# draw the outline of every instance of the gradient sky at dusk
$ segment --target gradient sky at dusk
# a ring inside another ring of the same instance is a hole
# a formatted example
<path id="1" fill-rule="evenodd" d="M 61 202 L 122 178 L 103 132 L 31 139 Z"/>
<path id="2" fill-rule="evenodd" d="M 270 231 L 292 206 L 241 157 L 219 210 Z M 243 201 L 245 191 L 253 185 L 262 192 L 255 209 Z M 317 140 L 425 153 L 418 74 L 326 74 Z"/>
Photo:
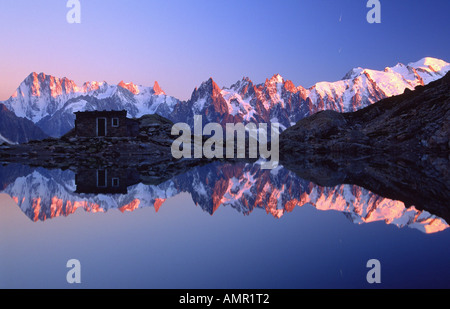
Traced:
<path id="1" fill-rule="evenodd" d="M 277 73 L 299 85 L 309 87 L 320 81 L 334 81 L 343 77 L 351 68 L 360 66 L 375 69 L 418 60 L 426 56 L 436 57 L 450 62 L 450 29 L 449 24 L 450 0 L 409 1 L 397 0 L 382 1 L 382 23 L 377 25 L 366 23 L 366 0 L 282 0 L 278 1 L 252 0 L 188 0 L 154 0 L 150 1 L 80 0 L 82 13 L 81 24 L 69 24 L 66 20 L 66 0 L 1 0 L 0 5 L 0 100 L 6 100 L 30 72 L 42 72 L 59 77 L 68 77 L 80 85 L 84 82 L 93 80 L 117 83 L 122 81 L 151 86 L 156 79 L 165 92 L 180 99 L 188 99 L 195 87 L 211 77 L 221 86 L 229 86 L 246 75 L 257 84 Z"/>

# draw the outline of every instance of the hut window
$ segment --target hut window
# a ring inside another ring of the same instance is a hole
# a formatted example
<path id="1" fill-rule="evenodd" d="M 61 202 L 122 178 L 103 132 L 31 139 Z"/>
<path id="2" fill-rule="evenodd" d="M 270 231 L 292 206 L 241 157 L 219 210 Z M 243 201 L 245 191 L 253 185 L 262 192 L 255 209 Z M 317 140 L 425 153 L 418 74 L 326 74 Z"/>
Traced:
<path id="1" fill-rule="evenodd" d="M 119 127 L 119 118 L 112 118 L 112 127 Z"/>
<path id="2" fill-rule="evenodd" d="M 112 187 L 119 187 L 119 178 L 112 178 Z"/>

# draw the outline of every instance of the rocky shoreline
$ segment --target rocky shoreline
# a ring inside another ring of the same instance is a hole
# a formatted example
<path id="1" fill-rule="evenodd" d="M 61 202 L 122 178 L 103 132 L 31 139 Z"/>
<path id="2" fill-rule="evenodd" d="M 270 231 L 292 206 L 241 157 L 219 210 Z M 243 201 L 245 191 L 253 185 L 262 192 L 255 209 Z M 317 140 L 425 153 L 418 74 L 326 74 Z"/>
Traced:
<path id="1" fill-rule="evenodd" d="M 172 157 L 170 149 L 173 139 L 170 133 L 173 123 L 157 115 L 148 115 L 139 119 L 140 125 L 140 134 L 134 138 L 107 137 L 101 138 L 76 137 L 72 131 L 60 138 L 50 138 L 39 141 L 32 141 L 26 144 L 12 145 L 0 144 L 0 164 L 21 164 L 33 167 L 40 167 L 51 169 L 71 170 L 75 172 L 92 169 L 103 168 L 126 169 L 135 170 L 139 173 L 142 182 L 149 184 L 155 184 L 163 182 L 200 164 L 205 164 L 200 160 L 176 160 Z"/>

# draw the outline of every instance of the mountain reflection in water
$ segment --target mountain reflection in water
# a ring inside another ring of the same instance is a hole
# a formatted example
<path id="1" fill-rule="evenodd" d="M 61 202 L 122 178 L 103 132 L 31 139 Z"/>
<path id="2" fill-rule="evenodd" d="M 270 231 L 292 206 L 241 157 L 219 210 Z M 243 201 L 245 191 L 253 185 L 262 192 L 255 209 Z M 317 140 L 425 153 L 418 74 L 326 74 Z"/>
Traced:
<path id="1" fill-rule="evenodd" d="M 262 209 L 276 218 L 280 218 L 297 208 L 309 204 L 322 211 L 333 210 L 341 212 L 352 222 L 358 224 L 381 221 L 401 227 L 411 227 L 426 233 L 434 233 L 448 229 L 446 220 L 424 210 L 419 210 L 412 206 L 407 208 L 404 203 L 379 196 L 366 189 L 355 185 L 343 184 L 332 187 L 323 187 L 301 178 L 295 173 L 281 166 L 273 170 L 262 170 L 258 164 L 240 163 L 212 163 L 207 165 L 196 167 L 185 173 L 176 176 L 159 184 L 147 184 L 141 179 L 138 170 L 102 168 L 90 170 L 68 171 L 33 168 L 16 164 L 0 167 L 0 193 L 5 193 L 12 197 L 26 216 L 35 222 L 72 214 L 80 208 L 89 213 L 106 212 L 115 208 L 124 213 L 145 207 L 154 207 L 157 213 L 167 199 L 184 192 L 190 193 L 194 203 L 212 216 L 220 206 L 231 207 L 241 214 L 249 215 L 256 209 Z"/>

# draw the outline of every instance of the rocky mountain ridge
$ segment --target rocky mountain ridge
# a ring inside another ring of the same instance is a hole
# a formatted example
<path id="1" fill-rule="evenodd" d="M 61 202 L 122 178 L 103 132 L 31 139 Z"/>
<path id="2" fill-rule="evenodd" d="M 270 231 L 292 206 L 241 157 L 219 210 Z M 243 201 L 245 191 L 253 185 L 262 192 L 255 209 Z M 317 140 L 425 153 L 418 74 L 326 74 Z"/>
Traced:
<path id="1" fill-rule="evenodd" d="M 260 84 L 255 84 L 247 76 L 229 87 L 220 88 L 211 77 L 194 90 L 189 100 L 182 101 L 166 94 L 156 81 L 153 87 L 148 87 L 122 82 L 117 85 L 110 85 L 105 82 L 86 82 L 80 87 L 67 78 L 59 78 L 44 74 L 32 73 L 24 80 L 12 96 L 2 103 L 19 117 L 24 117 L 32 121 L 47 134 L 54 137 L 60 137 L 74 127 L 74 112 L 96 110 L 127 110 L 129 117 L 138 118 L 146 114 L 157 114 L 175 122 L 184 122 L 192 125 L 194 115 L 202 115 L 206 122 L 229 123 L 245 122 L 264 123 L 278 122 L 283 130 L 300 120 L 321 110 L 332 110 L 340 112 L 348 112 L 355 111 L 385 98 L 403 93 L 405 89 L 413 89 L 419 85 L 424 85 L 445 75 L 450 69 L 450 64 L 442 60 L 427 57 L 407 65 L 399 64 L 381 71 L 359 68 L 352 69 L 342 80 L 334 82 L 320 82 L 307 89 L 296 85 L 277 74 Z"/>

